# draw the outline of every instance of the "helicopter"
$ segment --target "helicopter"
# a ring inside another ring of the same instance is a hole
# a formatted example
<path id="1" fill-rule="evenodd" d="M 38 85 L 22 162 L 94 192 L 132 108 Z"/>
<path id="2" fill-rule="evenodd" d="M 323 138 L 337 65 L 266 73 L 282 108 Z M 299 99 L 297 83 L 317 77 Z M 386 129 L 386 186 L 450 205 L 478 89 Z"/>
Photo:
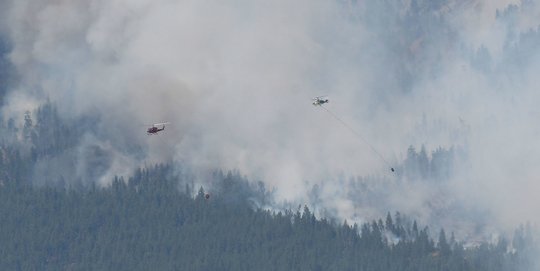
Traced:
<path id="1" fill-rule="evenodd" d="M 325 96 L 318 96 L 313 98 L 313 105 L 316 106 L 322 106 L 324 104 L 329 102 L 329 99 Z"/>
<path id="2" fill-rule="evenodd" d="M 158 123 L 152 124 L 152 126 L 147 129 L 147 134 L 150 135 L 158 134 L 158 132 L 163 131 L 165 129 L 165 125 L 170 123 L 168 122 L 164 122 L 162 123 Z M 157 127 L 160 126 L 162 127 Z"/>

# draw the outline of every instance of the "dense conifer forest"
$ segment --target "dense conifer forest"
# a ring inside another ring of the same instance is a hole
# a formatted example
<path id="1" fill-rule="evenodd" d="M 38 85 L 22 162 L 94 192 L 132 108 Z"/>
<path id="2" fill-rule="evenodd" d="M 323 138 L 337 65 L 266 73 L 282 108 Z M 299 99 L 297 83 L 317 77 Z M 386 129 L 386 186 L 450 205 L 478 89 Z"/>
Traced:
<path id="1" fill-rule="evenodd" d="M 434 241 L 430 228 L 415 223 L 402 223 L 399 214 L 361 225 L 316 218 L 307 206 L 293 210 L 274 212 L 253 208 L 247 196 L 232 192 L 239 188 L 257 194 L 240 175 L 216 173 L 216 180 L 223 185 L 219 192 L 206 199 L 203 187 L 193 196 L 189 183 L 180 188 L 180 179 L 170 177 L 171 167 L 163 165 L 138 171 L 128 182 L 120 178 L 115 179 L 110 187 L 102 188 L 92 186 L 80 190 L 48 187 L 35 187 L 28 185 L 4 184 L 0 189 L 0 269 L 5 270 L 386 270 L 461 270 L 531 270 L 527 256 L 532 244 L 523 228 L 514 238 L 514 251 L 508 251 L 509 241 L 502 239 L 496 244 L 484 243 L 467 249 L 441 228 Z"/>
<path id="2" fill-rule="evenodd" d="M 100 128 L 100 119 L 106 115 L 91 111 L 67 116 L 60 114 L 57 107 L 39 90 L 41 86 L 26 86 L 40 101 L 39 106 L 28 108 L 26 113 L 0 111 L 0 270 L 277 270 L 343 271 L 348 270 L 373 271 L 538 271 L 539 244 L 532 225 L 518 226 L 513 233 L 498 236 L 492 240 L 471 240 L 455 236 L 443 219 L 437 226 L 421 224 L 414 218 L 394 210 L 386 210 L 386 216 L 356 224 L 313 210 L 320 207 L 322 187 L 312 186 L 308 204 L 281 204 L 275 202 L 273 190 L 257 180 L 250 180 L 237 171 L 217 170 L 206 173 L 207 178 L 201 186 L 184 166 L 172 161 L 154 165 L 144 165 L 127 175 L 106 180 L 116 154 L 138 158 L 145 155 L 142 147 L 114 139 L 113 133 Z M 396 78 L 390 83 L 381 85 L 385 95 L 394 96 L 392 88 L 399 86 L 399 93 L 411 93 L 424 74 L 436 76 L 442 65 L 441 56 L 458 34 L 441 19 L 452 8 L 448 1 L 429 1 L 411 0 L 409 10 L 403 13 L 395 1 L 367 1 L 361 17 L 353 16 L 349 20 L 362 20 L 370 28 L 378 29 L 379 38 L 393 50 L 386 56 L 395 67 L 387 73 Z M 453 177 L 454 163 L 465 151 L 457 147 L 440 148 L 430 151 L 424 146 L 409 146 L 403 159 L 396 167 L 396 182 L 374 176 L 356 176 L 342 183 L 348 200 L 357 206 L 376 205 L 385 197 L 388 185 L 406 187 L 412 184 L 427 183 L 433 186 L 442 185 Z M 468 56 L 472 69 L 497 77 L 532 61 L 527 52 L 539 51 L 540 27 L 524 32 L 510 29 L 509 42 L 502 49 L 506 54 L 496 66 L 489 50 L 485 47 L 460 49 L 460 53 Z M 0 106 L 4 106 L 11 91 L 16 91 L 18 77 L 16 69 L 8 57 L 11 47 L 9 39 L 0 34 Z M 519 10 L 514 4 L 496 13 L 497 21 L 513 25 Z M 103 142 L 121 143 L 112 152 Z M 386 65 L 372 65 L 381 73 L 386 74 Z M 519 1 L 526 7 L 533 1 Z M 418 48 L 443 48 L 432 50 L 415 50 Z"/>
<path id="3" fill-rule="evenodd" d="M 487 270 L 533 270 L 532 256 L 536 248 L 530 227 L 518 228 L 510 241 L 502 237 L 496 242 L 481 242 L 470 246 L 467 241 L 456 241 L 454 235 L 442 229 L 432 229 L 398 213 L 360 225 L 352 224 L 332 218 L 316 217 L 307 205 L 275 212 L 257 206 L 273 205 L 272 192 L 266 190 L 263 183 L 250 181 L 237 172 L 222 173 L 219 169 L 209 175 L 212 194 L 207 194 L 203 187 L 195 187 L 192 176 L 178 165 L 170 164 L 157 165 L 137 170 L 131 177 L 116 176 L 110 185 L 102 186 L 90 181 L 93 175 L 86 175 L 87 180 L 67 180 L 61 175 L 34 175 L 36 164 L 69 153 L 80 143 L 80 135 L 93 129 L 95 118 L 85 117 L 75 120 L 59 118 L 55 105 L 48 102 L 35 111 L 26 113 L 23 128 L 16 127 L 11 120 L 3 124 L 0 163 L 0 269 L 5 270 L 377 270 L 383 271 L 402 270 Z M 440 174 L 443 180 L 447 174 L 440 167 L 428 166 L 440 162 L 437 157 L 454 155 L 452 151 L 437 150 L 432 160 L 427 159 L 424 148 L 418 153 L 411 146 L 406 161 L 398 168 L 405 179 L 408 167 L 433 169 L 428 172 L 415 170 L 419 175 Z M 100 170 L 101 158 L 107 161 L 105 151 L 98 146 L 93 146 L 87 156 L 93 156 L 95 170 Z M 352 188 L 368 196 L 369 192 L 360 185 Z"/>

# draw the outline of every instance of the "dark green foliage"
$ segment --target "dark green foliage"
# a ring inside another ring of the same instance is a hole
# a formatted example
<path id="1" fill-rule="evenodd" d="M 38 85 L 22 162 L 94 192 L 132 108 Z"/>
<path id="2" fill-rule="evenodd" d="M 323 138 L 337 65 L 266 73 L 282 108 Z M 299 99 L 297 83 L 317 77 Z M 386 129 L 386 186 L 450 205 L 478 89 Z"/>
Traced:
<path id="1" fill-rule="evenodd" d="M 28 116 L 24 128 L 31 142 L 33 154 L 38 158 L 55 156 L 78 145 L 83 135 L 96 129 L 97 118 L 84 116 L 76 119 L 61 119 L 55 104 L 48 102 L 39 107 L 34 113 L 35 117 L 35 124 L 32 126 L 31 116 Z"/>
<path id="2" fill-rule="evenodd" d="M 401 224 L 401 215 L 387 216 L 386 224 L 381 220 L 362 225 L 361 230 L 355 225 L 343 224 L 337 225 L 324 219 L 317 219 L 307 206 L 294 212 L 290 211 L 275 213 L 254 208 L 247 202 L 230 200 L 235 194 L 217 193 L 206 199 L 202 187 L 195 197 L 179 189 L 179 183 L 190 183 L 173 176 L 170 166 L 157 166 L 151 169 L 140 170 L 127 182 L 122 178 L 116 178 L 109 188 L 90 187 L 79 191 L 41 187 L 3 185 L 0 189 L 0 270 L 7 270 L 382 270 L 386 271 L 399 270 L 491 270 L 518 270 L 526 258 L 506 252 L 505 242 L 494 246 L 486 244 L 466 250 L 460 245 L 447 243 L 445 232 L 441 230 L 437 244 L 431 239 L 427 228 L 417 231 L 416 221 L 412 227 Z M 228 184 L 249 191 L 250 187 L 243 187 L 243 181 L 231 173 L 226 177 Z M 527 247 L 526 236 L 517 234 L 516 247 Z M 390 242 L 388 236 L 399 232 L 402 237 Z"/>
<path id="3" fill-rule="evenodd" d="M 411 181 L 422 180 L 443 181 L 447 180 L 452 176 L 453 168 L 456 158 L 454 147 L 447 149 L 440 147 L 431 152 L 431 157 L 428 157 L 428 152 L 423 144 L 419 153 L 412 145 L 408 147 L 406 159 L 401 166 L 396 167 L 399 176 L 404 177 Z"/>
<path id="4" fill-rule="evenodd" d="M 21 134 L 20 142 L 0 145 L 0 270 L 374 270 L 420 270 L 528 270 L 532 253 L 531 237 L 526 229 L 519 229 L 512 243 L 517 250 L 513 253 L 507 253 L 508 243 L 503 240 L 497 245 L 484 244 L 476 248 L 466 249 L 452 238 L 448 242 L 446 234 L 442 229 L 436 243 L 426 227 L 422 228 L 399 213 L 361 225 L 340 224 L 324 219 L 317 219 L 308 207 L 274 213 L 261 209 L 257 206 L 272 206 L 272 193 L 267 191 L 262 183 L 249 181 L 237 172 L 214 171 L 207 180 L 209 192 L 200 187 L 197 195 L 191 176 L 181 166 L 161 165 L 137 170 L 127 181 L 122 177 L 115 178 L 108 188 L 97 187 L 90 182 L 80 186 L 76 180 L 67 179 L 53 186 L 46 184 L 39 188 L 31 184 L 31 178 L 35 163 L 62 153 L 79 145 L 78 138 L 93 125 L 89 119 L 83 128 L 60 118 L 53 105 L 45 104 L 33 114 L 26 114 L 24 127 L 18 128 L 9 123 L 1 125 L 7 142 L 11 135 Z M 425 148 L 418 153 L 411 148 L 411 165 L 424 170 L 417 176 L 429 176 L 434 171 L 436 158 L 443 162 L 451 153 L 441 149 L 428 158 Z M 369 200 L 369 196 L 357 192 L 366 191 L 358 181 L 355 193 Z M 316 200 L 319 188 L 314 187 L 313 192 Z M 89 169 L 95 171 L 97 167 L 90 164 Z M 99 155 L 99 148 L 92 153 Z"/>
<path id="5" fill-rule="evenodd" d="M 11 47 L 7 39 L 0 32 L 0 105 L 4 105 L 4 98 L 8 92 L 9 88 L 13 86 L 16 80 L 16 75 L 15 68 L 9 60 L 7 56 L 10 51 L 11 51 Z"/>
<path id="6" fill-rule="evenodd" d="M 59 118 L 55 106 L 47 103 L 32 114 L 26 114 L 23 127 L 18 128 L 12 123 L 2 124 L 4 142 L 0 147 L 0 270 L 374 270 L 388 271 L 397 270 L 464 270 L 527 270 L 533 265 L 530 261 L 534 246 L 527 228 L 519 228 L 512 243 L 516 251 L 508 252 L 509 243 L 504 240 L 495 245 L 485 244 L 467 250 L 441 229 L 436 243 L 426 227 L 422 228 L 399 213 L 361 225 L 353 225 L 316 218 L 312 211 L 307 207 L 275 213 L 263 210 L 257 206 L 272 206 L 272 193 L 267 191 L 262 183 L 249 181 L 239 173 L 217 171 L 209 175 L 208 192 L 201 187 L 197 194 L 191 176 L 179 165 L 159 165 L 138 170 L 129 178 L 118 177 L 106 188 L 97 187 L 91 182 L 81 185 L 75 180 L 67 179 L 52 186 L 48 183 L 39 188 L 31 184 L 33 170 L 37 162 L 50 159 L 78 146 L 80 136 L 92 129 L 92 118 L 78 122 L 85 125 L 74 125 L 74 121 Z M 411 147 L 407 161 L 400 171 L 417 168 L 419 177 L 445 176 L 444 161 L 451 160 L 453 152 L 440 149 L 433 153 L 430 160 L 424 147 L 419 153 Z M 354 182 L 351 191 L 365 200 L 379 196 L 362 187 L 363 182 Z M 101 149 L 88 146 L 94 156 L 101 157 Z M 320 192 L 318 187 L 313 187 L 313 198 L 316 203 Z M 88 163 L 89 172 L 99 170 L 98 165 Z"/>
<path id="7" fill-rule="evenodd" d="M 380 80 L 375 87 L 381 87 L 380 92 L 386 91 L 390 94 L 388 88 L 397 89 L 404 93 L 413 92 L 416 82 L 426 76 L 435 77 L 443 73 L 444 58 L 447 54 L 449 44 L 455 43 L 456 37 L 459 32 L 449 21 L 452 17 L 445 6 L 450 5 L 448 0 L 412 0 L 410 1 L 359 1 L 362 11 L 359 16 L 368 31 L 372 31 L 375 35 L 369 50 L 373 50 L 373 54 L 376 59 L 370 67 L 375 70 L 382 71 L 386 74 L 390 74 L 387 80 Z M 376 63 L 392 63 L 387 65 Z"/>

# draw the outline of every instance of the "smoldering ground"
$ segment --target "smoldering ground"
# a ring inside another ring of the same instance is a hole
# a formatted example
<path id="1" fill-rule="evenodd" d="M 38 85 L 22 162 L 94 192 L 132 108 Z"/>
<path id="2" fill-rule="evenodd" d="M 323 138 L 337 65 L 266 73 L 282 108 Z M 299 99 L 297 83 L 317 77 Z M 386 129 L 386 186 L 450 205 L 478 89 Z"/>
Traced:
<path id="1" fill-rule="evenodd" d="M 123 174 L 145 163 L 174 160 L 187 164 L 196 171 L 218 168 L 235 169 L 276 189 L 278 200 L 295 200 L 306 202 L 312 186 L 318 184 L 321 190 L 321 205 L 342 217 L 360 221 L 374 213 L 405 208 L 420 217 L 433 217 L 429 203 L 440 198 L 479 210 L 504 229 L 528 220 L 539 222 L 532 206 L 537 206 L 539 188 L 535 166 L 540 159 L 538 112 L 539 33 L 539 4 L 534 1 L 322 1 L 124 1 L 50 1 L 36 3 L 29 1 L 7 1 L 2 4 L 2 29 L 12 46 L 8 58 L 16 69 L 19 82 L 6 98 L 3 115 L 16 118 L 22 124 L 23 113 L 48 99 L 56 104 L 61 115 L 70 118 L 98 112 L 100 121 L 79 150 L 106 149 L 107 164 L 94 179 Z M 400 184 L 370 147 L 324 112 L 312 106 L 310 98 L 318 95 L 329 95 L 331 101 L 328 107 L 359 133 L 390 163 L 398 165 L 405 159 L 408 146 L 426 145 L 429 154 L 438 147 L 465 149 L 466 154 L 444 186 Z M 375 175 L 388 181 L 381 198 L 371 205 L 357 204 L 347 195 L 347 185 L 339 184 L 339 174 L 347 176 Z M 161 121 L 172 122 L 162 137 L 147 137 L 141 125 Z M 83 175 L 92 160 L 85 154 L 71 176 Z M 142 146 L 143 155 L 133 156 L 130 147 Z M 62 172 L 61 159 L 50 161 Z M 36 165 L 37 172 L 49 165 Z"/>

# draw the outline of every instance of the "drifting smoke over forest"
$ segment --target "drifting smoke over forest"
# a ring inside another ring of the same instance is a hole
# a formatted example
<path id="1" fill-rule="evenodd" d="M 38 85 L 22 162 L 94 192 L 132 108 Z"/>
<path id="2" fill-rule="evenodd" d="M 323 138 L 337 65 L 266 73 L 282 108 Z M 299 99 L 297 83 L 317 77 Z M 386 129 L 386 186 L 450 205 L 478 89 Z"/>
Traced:
<path id="1" fill-rule="evenodd" d="M 454 222 L 453 229 L 465 238 L 507 231 L 524 222 L 540 223 L 536 208 L 540 204 L 537 165 L 540 160 L 538 92 L 540 65 L 540 2 L 532 0 L 511 1 L 449 0 L 329 1 L 325 0 L 271 1 L 42 1 L 10 0 L 0 3 L 0 70 L 4 143 L 18 142 L 37 162 L 28 166 L 34 183 L 87 183 L 110 184 L 114 176 L 130 176 L 136 168 L 168 161 L 189 169 L 196 181 L 212 191 L 212 183 L 204 176 L 216 169 L 234 169 L 274 190 L 275 202 L 309 203 L 318 214 L 358 221 L 379 217 L 389 211 L 399 211 L 433 225 Z M 362 140 L 324 111 L 311 105 L 312 96 L 327 95 L 331 99 L 327 107 L 362 136 Z M 160 136 L 146 136 L 145 125 L 165 121 L 171 122 Z M 393 174 L 372 147 L 397 171 Z"/>

